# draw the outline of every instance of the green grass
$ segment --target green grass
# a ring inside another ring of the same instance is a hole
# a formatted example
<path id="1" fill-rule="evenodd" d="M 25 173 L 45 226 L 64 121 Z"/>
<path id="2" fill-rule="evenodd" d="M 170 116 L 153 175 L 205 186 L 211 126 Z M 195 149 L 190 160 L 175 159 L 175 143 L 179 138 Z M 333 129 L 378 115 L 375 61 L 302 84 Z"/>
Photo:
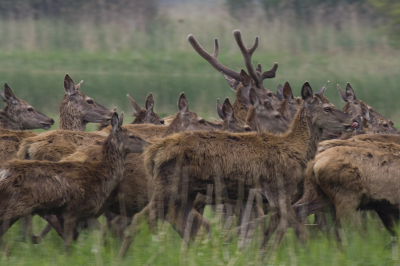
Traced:
<path id="1" fill-rule="evenodd" d="M 262 234 L 259 227 L 255 233 L 251 242 L 244 250 L 238 250 L 237 245 L 238 238 L 234 237 L 230 242 L 224 242 L 222 223 L 218 215 L 213 215 L 206 209 L 206 217 L 212 222 L 212 232 L 210 238 L 204 237 L 191 244 L 185 252 L 181 252 L 182 242 L 178 234 L 167 223 L 158 225 L 158 242 L 151 233 L 146 223 L 141 223 L 140 231 L 121 265 L 264 265 L 268 264 L 277 265 L 392 265 L 398 262 L 397 254 L 398 246 L 393 249 L 385 248 L 391 241 L 390 236 L 377 219 L 368 216 L 366 230 L 360 230 L 361 224 L 347 222 L 344 227 L 347 243 L 347 247 L 342 247 L 334 240 L 332 235 L 325 236 L 308 225 L 308 231 L 311 236 L 305 248 L 298 241 L 292 229 L 286 234 L 276 256 L 270 256 L 261 262 L 259 249 L 262 239 Z M 3 238 L 11 252 L 6 256 L 1 252 L 0 263 L 4 265 L 39 265 L 43 266 L 52 265 L 110 265 L 114 263 L 121 243 L 109 231 L 103 239 L 98 230 L 82 232 L 78 240 L 73 246 L 71 255 L 66 255 L 63 250 L 63 242 L 53 230 L 42 243 L 35 245 L 28 242 L 17 241 L 18 237 L 19 224 L 17 222 Z M 34 221 L 34 231 L 38 232 L 45 225 L 44 221 L 36 217 Z M 105 225 L 104 219 L 99 220 Z"/>

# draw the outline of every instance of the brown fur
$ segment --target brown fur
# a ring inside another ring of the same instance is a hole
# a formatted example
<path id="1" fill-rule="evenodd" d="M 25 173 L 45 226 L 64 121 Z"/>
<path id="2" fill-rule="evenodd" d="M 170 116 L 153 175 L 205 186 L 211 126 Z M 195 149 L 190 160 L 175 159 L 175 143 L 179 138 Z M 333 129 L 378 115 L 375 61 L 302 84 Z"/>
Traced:
<path id="1" fill-rule="evenodd" d="M 204 132 L 180 133 L 165 138 L 157 142 L 147 149 L 144 154 L 147 173 L 152 176 L 152 182 L 154 189 L 152 199 L 147 207 L 150 211 L 150 218 L 154 218 L 158 210 L 164 210 L 159 218 L 164 218 L 170 205 L 169 201 L 173 198 L 177 210 L 184 207 L 184 213 L 177 212 L 172 214 L 185 220 L 198 192 L 205 193 L 209 184 L 214 184 L 217 179 L 225 184 L 228 198 L 235 199 L 241 198 L 238 189 L 241 183 L 244 187 L 245 197 L 250 188 L 262 188 L 267 185 L 271 194 L 267 197 L 271 205 L 278 206 L 278 189 L 276 181 L 280 173 L 283 177 L 283 181 L 288 201 L 285 205 L 288 209 L 288 217 L 290 225 L 296 225 L 298 234 L 304 239 L 304 232 L 300 224 L 296 220 L 293 212 L 290 208 L 290 202 L 300 194 L 304 171 L 308 161 L 314 157 L 319 137 L 323 128 L 344 130 L 344 124 L 352 123 L 352 118 L 335 109 L 331 104 L 322 102 L 320 95 L 312 97 L 312 91 L 307 82 L 303 87 L 302 94 L 308 105 L 303 104 L 295 118 L 288 133 L 276 136 L 268 133 L 245 133 L 239 134 L 220 132 Z M 129 245 L 125 242 L 120 254 L 124 254 L 126 247 Z M 171 222 L 173 220 L 167 216 L 167 220 Z M 182 204 L 186 201 L 186 208 Z M 129 241 L 130 235 L 125 240 Z"/>
<path id="2" fill-rule="evenodd" d="M 400 157 L 400 146 L 393 143 L 367 142 L 368 147 L 361 146 L 359 147 L 337 147 L 331 148 L 317 155 L 314 161 L 310 163 L 307 172 L 310 179 L 313 184 L 318 190 L 321 196 L 328 198 L 335 208 L 335 224 L 340 226 L 340 220 L 348 215 L 358 209 L 365 210 L 375 210 L 390 233 L 395 234 L 394 226 L 399 221 L 399 211 L 398 207 L 400 203 L 399 191 Z M 313 205 L 312 201 L 309 205 Z"/>
<path id="3" fill-rule="evenodd" d="M 92 99 L 79 90 L 80 86 L 79 82 L 79 86 L 75 86 L 73 81 L 67 73 L 64 79 L 64 88 L 66 92 L 60 105 L 60 116 L 59 129 L 64 130 L 85 131 L 87 122 L 102 123 L 109 122 L 112 116 L 115 111 L 109 110 Z"/>
<path id="4" fill-rule="evenodd" d="M 123 175 L 125 157 L 127 153 L 141 152 L 146 142 L 136 137 L 120 127 L 122 123 L 122 116 L 119 120 L 115 114 L 112 120 L 113 130 L 102 146 L 102 159 L 99 163 L 87 161 L 83 163 L 79 162 L 50 162 L 13 160 L 1 166 L 0 195 L 0 237 L 4 234 L 7 228 L 3 223 L 8 219 L 11 225 L 20 218 L 31 213 L 46 214 L 62 214 L 65 220 L 64 224 L 65 242 L 67 249 L 72 238 L 73 229 L 78 221 L 84 218 L 93 217 L 98 211 L 105 200 L 121 179 Z"/>

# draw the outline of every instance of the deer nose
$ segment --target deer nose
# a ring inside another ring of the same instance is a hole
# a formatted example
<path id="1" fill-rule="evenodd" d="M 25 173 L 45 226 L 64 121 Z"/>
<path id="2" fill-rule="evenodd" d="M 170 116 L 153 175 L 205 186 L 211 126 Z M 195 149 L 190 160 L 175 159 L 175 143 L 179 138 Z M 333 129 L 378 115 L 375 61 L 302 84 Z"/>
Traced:
<path id="1" fill-rule="evenodd" d="M 165 123 L 165 121 L 164 120 L 160 120 L 160 122 L 163 126 Z"/>
<path id="2" fill-rule="evenodd" d="M 251 130 L 251 128 L 249 127 L 245 127 L 245 131 L 248 132 L 252 131 Z"/>
<path id="3" fill-rule="evenodd" d="M 50 125 L 53 125 L 54 124 L 54 120 L 52 119 L 50 119 L 49 122 Z"/>

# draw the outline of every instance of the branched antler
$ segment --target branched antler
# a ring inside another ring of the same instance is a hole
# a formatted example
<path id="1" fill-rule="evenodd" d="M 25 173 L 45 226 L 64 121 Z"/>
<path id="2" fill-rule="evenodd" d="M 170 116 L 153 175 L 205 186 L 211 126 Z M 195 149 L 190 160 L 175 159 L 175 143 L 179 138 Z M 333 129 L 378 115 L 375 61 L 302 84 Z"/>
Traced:
<path id="1" fill-rule="evenodd" d="M 197 53 L 213 66 L 217 71 L 222 72 L 222 74 L 226 75 L 238 81 L 241 81 L 241 77 L 240 73 L 232 70 L 228 68 L 219 62 L 217 58 L 218 57 L 219 49 L 219 45 L 218 40 L 219 39 L 215 38 L 214 45 L 214 51 L 212 55 L 205 51 L 200 45 L 192 34 L 188 35 L 188 37 L 189 42 Z"/>
<path id="2" fill-rule="evenodd" d="M 254 67 L 251 61 L 251 58 L 253 53 L 256 49 L 258 47 L 259 37 L 257 36 L 253 45 L 251 48 L 247 48 L 244 43 L 242 38 L 240 30 L 234 30 L 233 34 L 238 45 L 241 51 L 244 58 L 245 64 L 250 76 L 255 82 L 256 86 L 259 88 L 263 88 L 263 80 L 267 78 L 274 78 L 276 74 L 276 71 L 278 67 L 278 63 L 275 62 L 273 68 L 270 70 L 262 73 L 262 69 L 261 64 L 258 64 L 257 69 L 254 69 Z"/>

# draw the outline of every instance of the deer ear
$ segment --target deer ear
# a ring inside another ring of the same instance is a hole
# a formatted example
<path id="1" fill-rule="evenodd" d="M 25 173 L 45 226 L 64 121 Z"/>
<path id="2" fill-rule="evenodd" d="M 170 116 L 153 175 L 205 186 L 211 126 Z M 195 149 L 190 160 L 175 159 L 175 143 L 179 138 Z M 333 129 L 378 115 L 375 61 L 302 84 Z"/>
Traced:
<path id="1" fill-rule="evenodd" d="M 10 87 L 9 87 L 7 83 L 5 83 L 4 86 L 4 93 L 2 90 L 0 93 L 3 100 L 5 102 L 13 104 L 16 104 L 18 101 Z"/>
<path id="2" fill-rule="evenodd" d="M 281 84 L 279 84 L 277 88 L 277 92 L 276 94 L 277 98 L 281 101 L 284 99 L 283 94 L 283 88 Z"/>
<path id="3" fill-rule="evenodd" d="M 217 100 L 217 112 L 220 118 L 223 120 L 225 119 L 225 116 L 222 111 L 222 105 L 219 98 Z"/>
<path id="4" fill-rule="evenodd" d="M 68 74 L 66 74 L 64 80 L 64 88 L 68 95 L 71 96 L 76 94 L 75 86 L 73 81 Z"/>
<path id="5" fill-rule="evenodd" d="M 118 126 L 121 127 L 123 123 L 124 115 L 124 113 L 122 112 L 119 118 L 119 121 Z"/>
<path id="6" fill-rule="evenodd" d="M 348 101 L 352 102 L 357 99 L 356 98 L 354 91 L 351 86 L 350 83 L 347 83 L 346 88 L 346 96 L 348 100 Z"/>
<path id="7" fill-rule="evenodd" d="M 226 98 L 222 107 L 222 112 L 224 116 L 227 120 L 231 120 L 235 118 L 234 115 L 234 111 L 232 106 L 229 100 L 229 98 Z"/>
<path id="8" fill-rule="evenodd" d="M 313 92 L 311 87 L 308 82 L 305 82 L 305 83 L 302 88 L 301 95 L 302 95 L 302 99 L 309 104 L 313 102 Z"/>
<path id="9" fill-rule="evenodd" d="M 290 102 L 294 100 L 294 98 L 291 86 L 290 85 L 288 82 L 285 82 L 283 89 L 283 96 L 285 100 L 290 101 Z"/>
<path id="10" fill-rule="evenodd" d="M 116 113 L 114 113 L 111 119 L 111 125 L 113 129 L 113 132 L 117 132 L 115 131 L 117 130 L 119 125 L 119 121 L 118 114 Z"/>
<path id="11" fill-rule="evenodd" d="M 240 83 L 240 82 L 226 75 L 221 72 L 221 73 L 224 77 L 227 82 L 232 90 L 235 91 L 236 91 Z"/>
<path id="12" fill-rule="evenodd" d="M 140 113 L 141 109 L 140 107 L 129 94 L 126 95 L 127 97 L 130 101 L 134 109 L 134 113 L 133 114 L 134 116 L 138 116 Z"/>
<path id="13" fill-rule="evenodd" d="M 368 122 L 369 120 L 370 122 L 371 116 L 371 115 L 369 110 L 367 106 L 362 102 L 360 103 L 361 107 L 361 110 L 362 116 L 366 118 Z"/>
<path id="14" fill-rule="evenodd" d="M 242 79 L 241 81 L 243 85 L 243 86 L 247 86 L 251 84 L 251 79 L 249 75 L 242 69 L 240 73 L 241 79 Z"/>
<path id="15" fill-rule="evenodd" d="M 249 93 L 249 97 L 251 105 L 254 105 L 252 106 L 256 107 L 260 105 L 260 101 L 259 97 L 253 88 L 251 88 Z"/>
<path id="16" fill-rule="evenodd" d="M 154 101 L 153 94 L 151 93 L 149 93 L 146 99 L 146 103 L 145 106 L 146 110 L 151 111 L 153 111 L 154 105 Z"/>
<path id="17" fill-rule="evenodd" d="M 182 92 L 179 97 L 178 102 L 178 108 L 180 112 L 184 113 L 188 111 L 189 109 L 188 102 L 183 92 Z"/>
<path id="18" fill-rule="evenodd" d="M 337 84 L 337 88 L 342 98 L 345 102 L 348 102 L 347 95 L 346 97 L 346 92 L 342 90 L 339 84 Z"/>

